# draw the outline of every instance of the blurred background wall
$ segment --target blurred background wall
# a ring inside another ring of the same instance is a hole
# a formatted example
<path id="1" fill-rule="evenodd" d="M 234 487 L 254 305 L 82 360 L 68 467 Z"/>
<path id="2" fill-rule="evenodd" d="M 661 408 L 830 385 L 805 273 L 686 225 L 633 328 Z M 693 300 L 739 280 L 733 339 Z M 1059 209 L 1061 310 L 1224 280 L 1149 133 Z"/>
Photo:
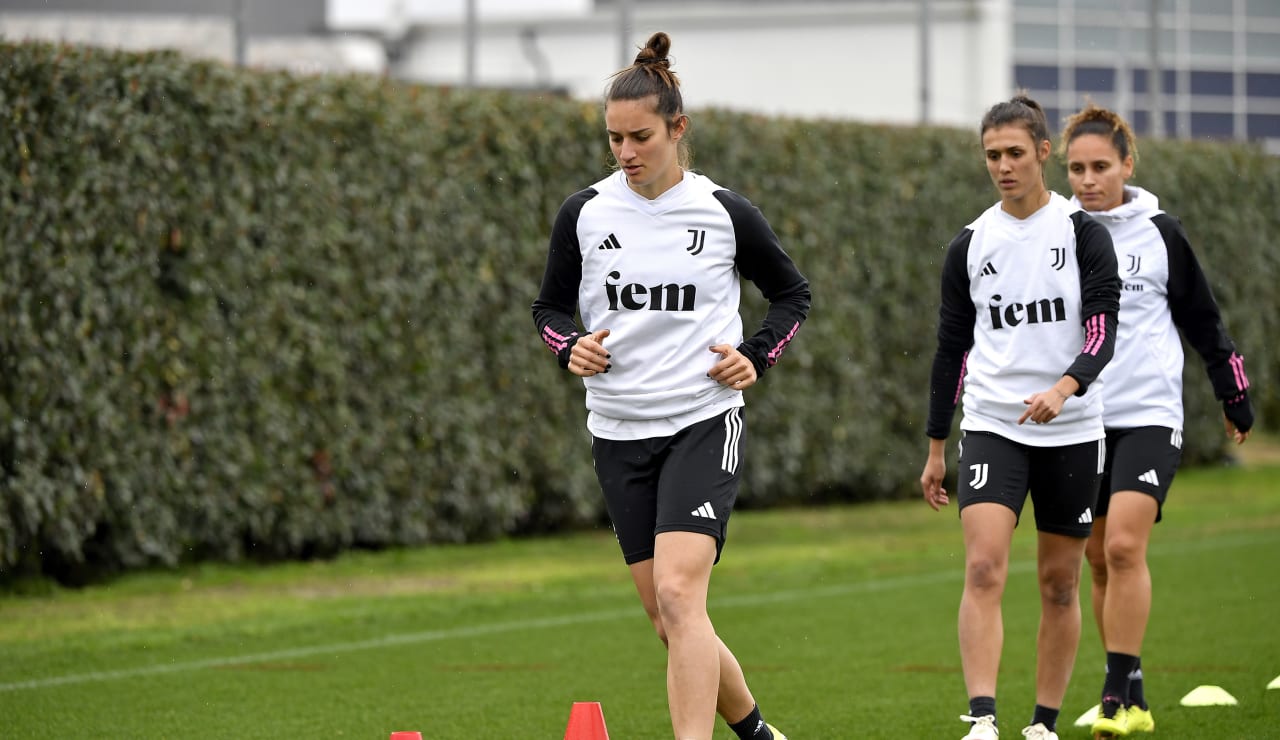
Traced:
<path id="1" fill-rule="evenodd" d="M 284 4 L 239 0 L 6 0 L 0 12 L 0 36 L 11 40 L 42 38 L 135 49 L 163 47 L 227 62 L 313 73 L 358 72 L 444 85 L 545 89 L 594 100 L 650 33 L 662 29 L 673 35 L 677 70 L 690 80 L 688 104 L 776 115 L 972 127 L 986 107 L 1022 87 L 1044 103 L 1055 125 L 1088 97 L 1125 113 L 1143 136 L 1257 141 L 1280 153 L 1280 3 L 1276 0 L 687 0 L 295 0 Z"/>

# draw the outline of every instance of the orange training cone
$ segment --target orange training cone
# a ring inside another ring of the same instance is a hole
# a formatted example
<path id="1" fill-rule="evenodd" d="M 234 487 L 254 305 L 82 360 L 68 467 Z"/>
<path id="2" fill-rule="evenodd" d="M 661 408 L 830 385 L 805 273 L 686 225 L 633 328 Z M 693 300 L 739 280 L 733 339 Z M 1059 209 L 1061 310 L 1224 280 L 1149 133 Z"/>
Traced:
<path id="1" fill-rule="evenodd" d="M 563 740 L 609 740 L 600 702 L 574 702 L 571 711 L 565 734 Z"/>
<path id="2" fill-rule="evenodd" d="M 420 732 L 412 731 L 404 731 L 400 732 L 392 732 L 390 736 L 390 740 L 422 740 L 422 736 Z"/>

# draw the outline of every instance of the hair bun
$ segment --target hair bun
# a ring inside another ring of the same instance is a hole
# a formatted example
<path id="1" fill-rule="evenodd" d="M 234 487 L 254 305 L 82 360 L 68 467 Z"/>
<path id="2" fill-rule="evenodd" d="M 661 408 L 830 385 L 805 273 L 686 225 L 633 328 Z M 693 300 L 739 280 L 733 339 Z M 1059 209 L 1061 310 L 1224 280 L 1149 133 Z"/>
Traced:
<path id="1" fill-rule="evenodd" d="M 650 36 L 646 44 L 635 57 L 634 64 L 639 65 L 649 65 L 669 63 L 668 56 L 671 44 L 670 37 L 664 32 L 659 31 Z"/>

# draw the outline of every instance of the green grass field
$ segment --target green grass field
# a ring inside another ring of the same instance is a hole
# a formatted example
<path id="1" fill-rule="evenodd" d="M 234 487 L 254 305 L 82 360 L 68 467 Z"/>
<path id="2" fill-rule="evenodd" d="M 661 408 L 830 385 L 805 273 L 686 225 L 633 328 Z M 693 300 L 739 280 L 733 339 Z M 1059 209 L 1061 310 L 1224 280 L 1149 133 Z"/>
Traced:
<path id="1" fill-rule="evenodd" d="M 212 566 L 129 576 L 105 587 L 0 597 L 0 738 L 387 738 L 392 730 L 420 730 L 429 738 L 561 738 L 573 701 L 602 701 L 612 740 L 668 738 L 663 653 L 638 605 L 610 532 L 603 531 L 560 538 L 346 556 L 333 561 L 259 568 Z M 739 657 L 766 716 L 794 740 L 856 738 L 959 738 L 965 729 L 957 718 L 967 707 L 954 634 L 963 559 L 955 510 L 934 513 L 921 501 L 861 506 L 735 514 L 724 559 L 713 577 L 711 608 L 718 630 Z M 1280 466 L 1274 459 L 1245 467 L 1181 472 L 1149 555 L 1155 584 L 1153 617 L 1143 658 L 1160 738 L 1280 738 L 1280 691 L 1265 688 L 1279 673 Z M 1006 640 L 999 695 L 1003 734 L 1014 738 L 1029 718 L 1033 700 L 1034 634 L 1038 612 L 1033 563 L 1034 533 L 1028 526 L 1018 532 L 1005 608 Z M 1097 700 L 1104 662 L 1085 593 L 1085 634 L 1059 729 L 1063 739 L 1089 737 L 1070 723 Z M 1222 686 L 1240 701 L 1235 707 L 1183 708 L 1178 699 L 1202 683 Z M 722 723 L 716 738 L 733 738 Z"/>

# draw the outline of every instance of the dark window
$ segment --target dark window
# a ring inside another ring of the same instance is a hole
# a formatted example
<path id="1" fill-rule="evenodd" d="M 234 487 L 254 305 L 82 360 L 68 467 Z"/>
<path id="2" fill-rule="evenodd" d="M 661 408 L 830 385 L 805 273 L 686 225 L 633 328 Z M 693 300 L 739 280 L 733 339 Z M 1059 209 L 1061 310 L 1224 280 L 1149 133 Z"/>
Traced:
<path id="1" fill-rule="evenodd" d="M 1246 88 L 1248 96 L 1257 97 L 1265 97 L 1280 98 L 1280 74 L 1270 73 L 1257 73 L 1251 72 L 1246 75 Z"/>
<path id="2" fill-rule="evenodd" d="M 1131 115 L 1130 122 L 1135 132 L 1139 137 L 1151 135 L 1151 128 L 1152 118 L 1149 110 L 1143 109 L 1137 109 Z M 1173 137 L 1177 131 L 1177 117 L 1175 112 L 1166 109 L 1164 113 L 1164 136 Z"/>
<path id="3" fill-rule="evenodd" d="M 1146 110 L 1134 110 L 1131 114 L 1130 121 L 1135 134 L 1139 136 L 1150 135 L 1150 113 Z"/>
<path id="4" fill-rule="evenodd" d="M 1192 111 L 1191 116 L 1191 136 L 1199 138 L 1203 137 L 1214 138 L 1231 138 L 1234 134 L 1234 116 L 1229 113 L 1209 113 Z"/>
<path id="5" fill-rule="evenodd" d="M 1280 138 L 1280 115 L 1270 114 L 1251 114 L 1247 116 L 1248 137 L 1252 139 L 1263 138 Z"/>
<path id="6" fill-rule="evenodd" d="M 1191 92 L 1196 95 L 1210 95 L 1231 96 L 1234 92 L 1234 81 L 1232 73 L 1225 72 L 1198 71 L 1194 70 L 1190 74 Z"/>
<path id="7" fill-rule="evenodd" d="M 1111 92 L 1115 90 L 1116 84 L 1116 72 L 1113 68 L 1091 67 L 1076 67 L 1075 72 L 1075 87 L 1078 92 Z"/>
<path id="8" fill-rule="evenodd" d="M 1031 90 L 1059 90 L 1059 69 L 1055 66 L 1031 65 L 1015 65 L 1015 87 Z"/>

